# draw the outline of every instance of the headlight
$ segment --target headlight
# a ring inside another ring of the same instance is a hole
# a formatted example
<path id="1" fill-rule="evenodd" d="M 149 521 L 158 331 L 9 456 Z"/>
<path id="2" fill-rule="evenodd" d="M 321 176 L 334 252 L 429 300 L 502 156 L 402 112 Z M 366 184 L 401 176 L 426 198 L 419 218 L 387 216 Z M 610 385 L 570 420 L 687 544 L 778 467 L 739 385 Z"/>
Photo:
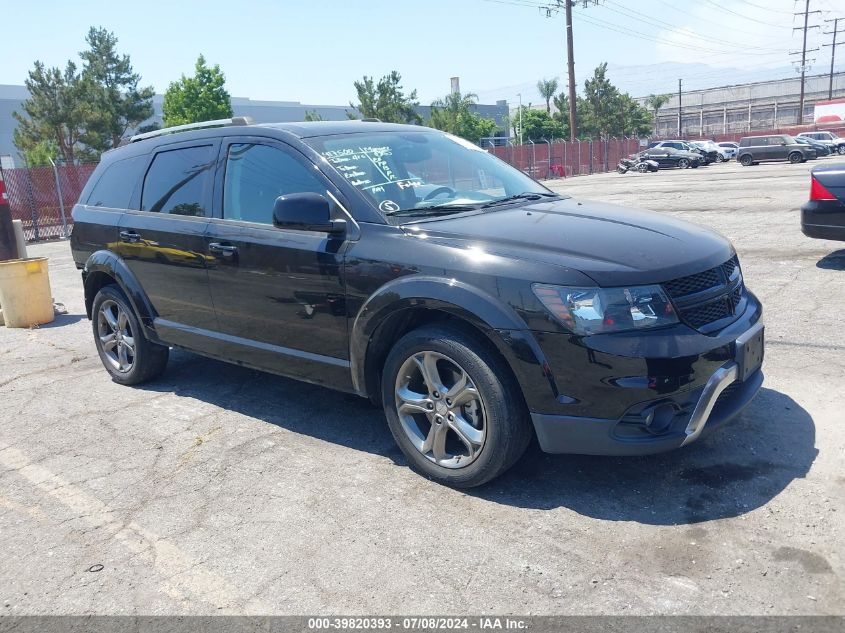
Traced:
<path id="1" fill-rule="evenodd" d="M 535 295 L 558 321 L 575 333 L 584 335 L 654 328 L 679 323 L 671 303 L 659 285 L 622 288 L 572 288 L 534 283 L 532 288 Z"/>

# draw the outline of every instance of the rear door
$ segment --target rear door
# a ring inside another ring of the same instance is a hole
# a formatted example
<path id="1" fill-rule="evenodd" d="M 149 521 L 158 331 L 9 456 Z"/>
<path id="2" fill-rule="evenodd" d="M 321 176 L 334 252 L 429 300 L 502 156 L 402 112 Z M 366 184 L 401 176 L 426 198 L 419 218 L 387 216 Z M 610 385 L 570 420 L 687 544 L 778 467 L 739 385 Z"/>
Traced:
<path id="1" fill-rule="evenodd" d="M 770 136 L 768 139 L 767 155 L 770 160 L 781 160 L 786 159 L 790 149 L 789 144 L 788 146 L 783 136 Z"/>
<path id="2" fill-rule="evenodd" d="M 345 294 L 342 278 L 343 255 L 348 239 L 317 232 L 274 228 L 272 221 L 274 201 L 281 195 L 309 192 L 340 199 L 340 193 L 305 156 L 285 143 L 264 137 L 227 137 L 220 151 L 220 165 L 215 191 L 215 217 L 209 224 L 205 238 L 206 256 L 215 260 L 208 273 L 219 326 L 218 344 L 225 354 L 253 366 L 342 388 L 350 382 Z"/>
<path id="3" fill-rule="evenodd" d="M 207 266 L 215 261 L 205 254 L 205 231 L 211 212 L 214 169 L 219 140 L 164 145 L 153 154 L 144 176 L 138 209 L 125 211 L 120 221 L 117 241 L 114 250 L 121 255 L 144 289 L 156 314 L 155 326 L 158 333 L 165 342 L 201 349 L 187 333 L 196 328 L 213 329 L 216 323 L 208 281 Z"/>
<path id="4" fill-rule="evenodd" d="M 755 161 L 765 161 L 770 159 L 769 137 L 757 137 L 749 141 L 749 148 Z"/>

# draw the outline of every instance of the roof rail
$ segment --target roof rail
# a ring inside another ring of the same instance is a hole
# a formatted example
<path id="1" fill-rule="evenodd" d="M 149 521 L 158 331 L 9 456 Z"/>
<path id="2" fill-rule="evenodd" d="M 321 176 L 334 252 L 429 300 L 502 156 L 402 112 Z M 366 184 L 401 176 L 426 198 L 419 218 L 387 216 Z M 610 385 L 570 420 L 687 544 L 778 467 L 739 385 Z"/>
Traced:
<path id="1" fill-rule="evenodd" d="M 252 118 L 247 116 L 243 116 L 187 124 L 169 127 L 140 134 L 134 135 L 128 139 L 130 143 L 146 139 L 179 132 L 217 127 L 250 125 L 254 122 Z"/>

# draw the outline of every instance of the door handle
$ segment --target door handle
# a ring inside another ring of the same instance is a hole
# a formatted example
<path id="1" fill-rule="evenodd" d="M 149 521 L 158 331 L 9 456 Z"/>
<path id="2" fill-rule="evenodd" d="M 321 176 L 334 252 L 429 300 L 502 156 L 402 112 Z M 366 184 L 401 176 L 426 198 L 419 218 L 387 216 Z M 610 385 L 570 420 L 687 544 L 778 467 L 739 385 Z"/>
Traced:
<path id="1" fill-rule="evenodd" d="M 236 246 L 229 244 L 215 242 L 211 242 L 209 245 L 209 251 L 215 253 L 221 254 L 225 257 L 231 257 L 238 253 L 238 249 Z"/>
<path id="2" fill-rule="evenodd" d="M 141 236 L 137 233 L 133 231 L 120 231 L 119 236 L 121 241 L 127 243 L 137 243 L 141 241 Z"/>

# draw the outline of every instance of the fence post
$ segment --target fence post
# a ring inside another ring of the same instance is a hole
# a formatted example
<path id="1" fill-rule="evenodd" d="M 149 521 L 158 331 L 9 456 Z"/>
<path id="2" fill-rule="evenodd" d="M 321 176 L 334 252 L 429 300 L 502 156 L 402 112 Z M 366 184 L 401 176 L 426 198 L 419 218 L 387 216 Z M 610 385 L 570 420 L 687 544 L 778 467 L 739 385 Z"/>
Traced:
<path id="1" fill-rule="evenodd" d="M 593 141 L 591 138 L 588 143 L 589 157 L 589 165 L 588 174 L 593 174 Z"/>
<path id="2" fill-rule="evenodd" d="M 52 168 L 54 176 L 56 188 L 56 191 L 59 203 L 62 226 L 62 233 L 64 238 L 68 237 L 67 223 L 63 198 L 57 166 L 53 159 L 49 158 Z"/>
<path id="3" fill-rule="evenodd" d="M 27 195 L 31 211 L 31 217 L 33 232 L 33 241 L 38 241 L 40 238 L 40 232 L 38 222 L 38 212 L 33 189 L 32 178 L 32 172 L 31 168 L 27 166 L 26 171 L 26 183 Z"/>

